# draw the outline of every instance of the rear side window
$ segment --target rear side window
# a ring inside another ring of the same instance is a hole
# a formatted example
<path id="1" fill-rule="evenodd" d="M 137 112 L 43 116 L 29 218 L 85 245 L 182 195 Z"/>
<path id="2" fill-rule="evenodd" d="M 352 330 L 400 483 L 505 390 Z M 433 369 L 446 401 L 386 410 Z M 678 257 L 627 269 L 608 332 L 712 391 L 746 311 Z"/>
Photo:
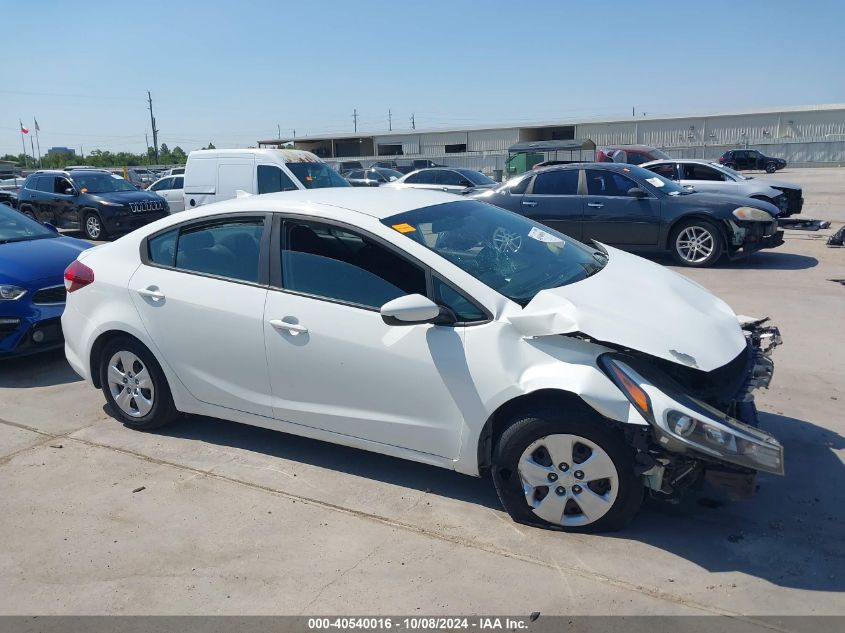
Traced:
<path id="1" fill-rule="evenodd" d="M 725 176 L 719 171 L 708 166 L 697 164 L 684 164 L 682 167 L 684 175 L 684 179 L 703 181 L 722 181 L 726 180 Z"/>
<path id="2" fill-rule="evenodd" d="M 173 178 L 172 188 L 175 190 L 179 190 L 183 189 L 184 183 L 184 176 L 181 176 Z"/>
<path id="3" fill-rule="evenodd" d="M 429 171 L 422 171 L 416 174 L 413 174 L 407 178 L 405 182 L 416 184 L 440 184 L 440 172 L 436 170 Z"/>
<path id="4" fill-rule="evenodd" d="M 278 166 L 262 165 L 257 166 L 257 184 L 258 194 L 297 190 L 297 186 Z"/>
<path id="5" fill-rule="evenodd" d="M 152 263 L 182 270 L 212 275 L 242 281 L 257 283 L 259 279 L 260 244 L 264 228 L 264 219 L 228 220 L 171 230 L 148 240 L 148 257 Z"/>
<path id="6" fill-rule="evenodd" d="M 570 169 L 566 170 L 554 170 L 538 174 L 535 179 L 533 190 L 534 195 L 577 195 L 578 189 L 579 170 L 575 169 Z"/>

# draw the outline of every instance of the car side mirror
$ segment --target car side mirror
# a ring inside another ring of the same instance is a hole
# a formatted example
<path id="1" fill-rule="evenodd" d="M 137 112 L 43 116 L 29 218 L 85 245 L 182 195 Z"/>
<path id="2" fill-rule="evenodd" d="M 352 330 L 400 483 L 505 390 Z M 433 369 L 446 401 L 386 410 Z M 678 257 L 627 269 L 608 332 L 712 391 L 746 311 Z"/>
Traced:
<path id="1" fill-rule="evenodd" d="M 393 176 L 390 176 L 389 178 L 389 182 L 392 182 L 397 180 L 397 177 Z"/>
<path id="2" fill-rule="evenodd" d="M 418 294 L 410 294 L 394 299 L 381 306 L 380 313 L 384 321 L 389 325 L 410 325 L 433 322 L 439 319 L 441 312 L 441 308 L 425 296 Z"/>
<path id="3" fill-rule="evenodd" d="M 648 196 L 646 191 L 638 187 L 633 187 L 627 191 L 627 195 L 631 197 L 640 198 L 644 198 Z"/>
<path id="4" fill-rule="evenodd" d="M 76 192 L 75 191 L 72 187 L 69 187 L 64 190 L 65 195 L 75 195 Z"/>
<path id="5" fill-rule="evenodd" d="M 41 224 L 43 225 L 43 226 L 51 231 L 55 233 L 59 233 L 57 227 L 50 223 L 46 222 Z"/>

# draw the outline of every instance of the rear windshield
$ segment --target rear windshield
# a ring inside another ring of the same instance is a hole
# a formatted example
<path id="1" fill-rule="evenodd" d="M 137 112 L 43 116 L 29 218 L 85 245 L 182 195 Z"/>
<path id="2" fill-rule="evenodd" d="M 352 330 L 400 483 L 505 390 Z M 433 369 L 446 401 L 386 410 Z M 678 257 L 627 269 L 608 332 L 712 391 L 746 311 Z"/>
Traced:
<path id="1" fill-rule="evenodd" d="M 351 185 L 333 169 L 326 164 L 321 162 L 288 162 L 286 165 L 300 182 L 308 189 L 336 187 L 347 187 Z"/>

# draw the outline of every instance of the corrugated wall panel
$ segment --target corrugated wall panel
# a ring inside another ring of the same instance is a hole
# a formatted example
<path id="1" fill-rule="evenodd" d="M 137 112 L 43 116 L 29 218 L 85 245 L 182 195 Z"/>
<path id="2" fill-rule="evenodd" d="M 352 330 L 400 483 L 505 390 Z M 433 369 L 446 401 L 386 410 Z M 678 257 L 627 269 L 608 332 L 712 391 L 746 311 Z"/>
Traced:
<path id="1" fill-rule="evenodd" d="M 598 123 L 594 123 L 580 124 L 576 126 L 576 138 L 580 140 L 590 139 L 598 145 L 636 144 L 636 127 L 635 122 Z"/>
<path id="2" fill-rule="evenodd" d="M 468 135 L 467 150 L 471 152 L 480 151 L 497 151 L 506 150 L 511 146 L 519 142 L 519 132 L 518 128 L 513 128 L 509 129 L 468 131 Z"/>

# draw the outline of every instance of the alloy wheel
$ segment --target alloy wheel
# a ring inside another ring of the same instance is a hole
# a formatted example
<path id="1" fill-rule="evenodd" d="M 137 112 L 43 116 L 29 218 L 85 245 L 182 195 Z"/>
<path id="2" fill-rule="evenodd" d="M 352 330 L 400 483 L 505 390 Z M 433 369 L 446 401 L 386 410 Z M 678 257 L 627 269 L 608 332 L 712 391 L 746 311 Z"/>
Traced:
<path id="1" fill-rule="evenodd" d="M 85 221 L 85 227 L 87 236 L 92 239 L 96 239 L 100 237 L 101 232 L 101 228 L 100 221 L 98 217 L 94 215 L 89 215 Z"/>
<path id="2" fill-rule="evenodd" d="M 108 364 L 108 384 L 109 390 L 117 406 L 126 414 L 132 417 L 139 418 L 149 413 L 154 404 L 155 390 L 151 376 L 147 368 L 138 356 L 128 351 L 119 351 L 112 356 Z"/>
<path id="3" fill-rule="evenodd" d="M 523 452 L 518 463 L 518 471 L 526 501 L 534 514 L 547 522 L 563 526 L 583 526 L 596 522 L 611 510 L 618 494 L 619 478 L 616 466 L 606 451 L 593 441 L 577 435 L 567 434 L 553 434 L 541 438 L 531 443 Z"/>
<path id="4" fill-rule="evenodd" d="M 715 246 L 715 236 L 706 228 L 699 226 L 690 226 L 683 229 L 677 236 L 675 245 L 677 253 L 684 261 L 694 264 L 702 263 L 712 256 Z"/>
<path id="5" fill-rule="evenodd" d="M 503 227 L 499 227 L 494 232 L 492 236 L 492 241 L 494 249 L 501 253 L 515 253 L 520 250 L 522 243 L 522 238 L 520 234 L 509 231 Z"/>

